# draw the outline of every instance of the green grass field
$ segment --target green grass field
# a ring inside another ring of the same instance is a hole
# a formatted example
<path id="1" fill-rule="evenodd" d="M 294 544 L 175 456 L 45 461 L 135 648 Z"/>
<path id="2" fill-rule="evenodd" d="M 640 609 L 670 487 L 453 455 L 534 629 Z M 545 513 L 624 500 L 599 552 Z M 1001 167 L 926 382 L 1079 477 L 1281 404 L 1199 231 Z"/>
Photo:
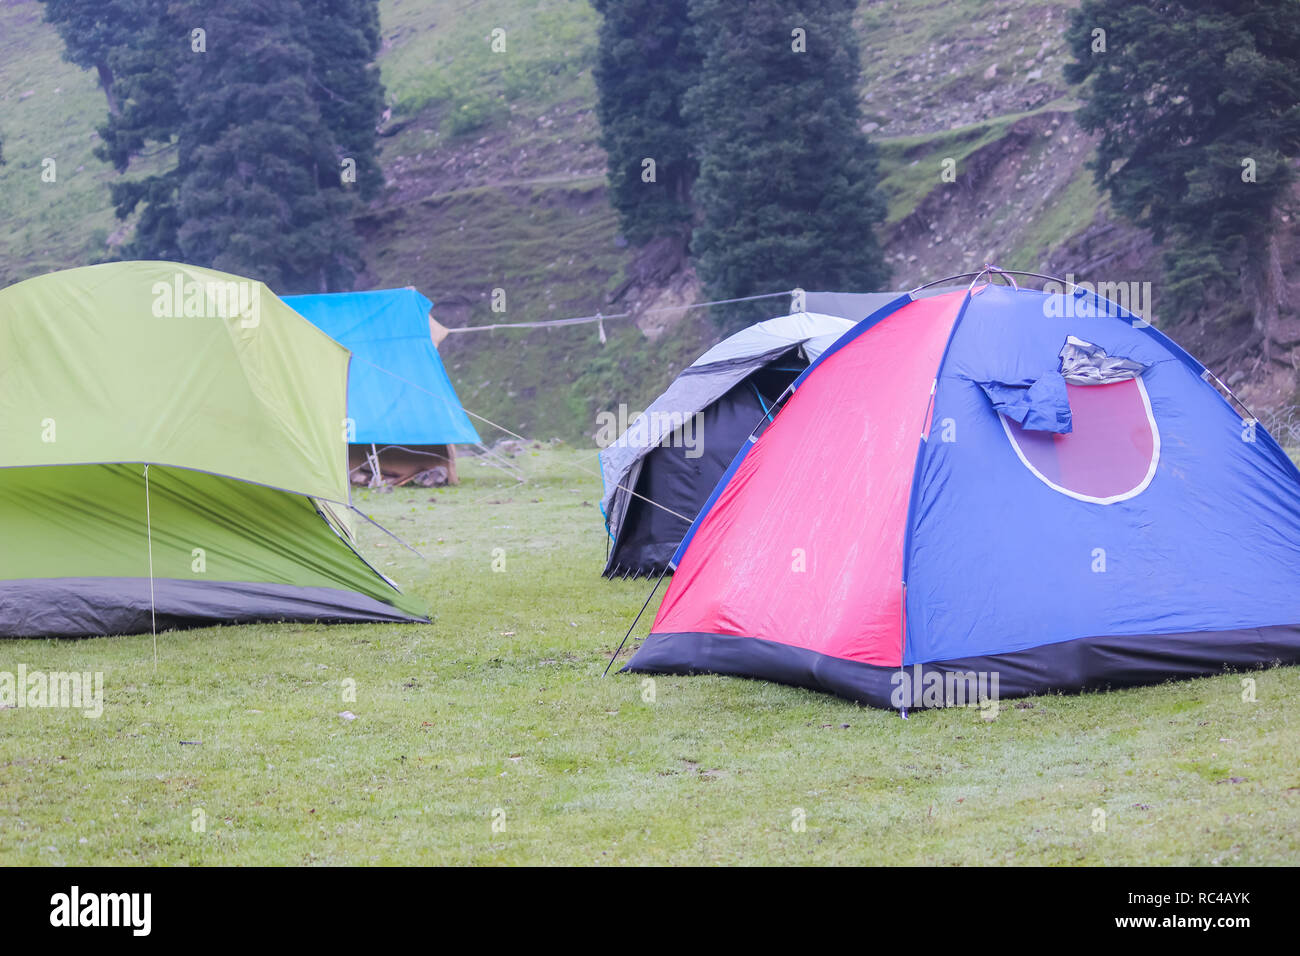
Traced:
<path id="1" fill-rule="evenodd" d="M 106 707 L 100 719 L 54 709 L 0 709 L 0 864 L 269 864 L 526 863 L 1281 864 L 1300 860 L 1300 668 L 1255 673 L 1256 702 L 1243 702 L 1241 675 L 1104 694 L 1004 702 L 995 720 L 968 709 L 914 714 L 910 720 L 799 690 L 739 679 L 658 677 L 650 695 L 642 677 L 600 674 L 648 590 L 646 581 L 609 583 L 598 576 L 604 552 L 593 452 L 563 446 L 526 451 L 513 460 L 527 480 L 518 484 L 499 469 L 468 461 L 457 489 L 357 493 L 357 504 L 426 554 L 420 559 L 370 527 L 363 530 L 364 551 L 384 570 L 435 609 L 431 626 L 245 626 L 160 634 L 156 672 L 151 637 L 0 642 L 0 669 L 103 671 Z"/>

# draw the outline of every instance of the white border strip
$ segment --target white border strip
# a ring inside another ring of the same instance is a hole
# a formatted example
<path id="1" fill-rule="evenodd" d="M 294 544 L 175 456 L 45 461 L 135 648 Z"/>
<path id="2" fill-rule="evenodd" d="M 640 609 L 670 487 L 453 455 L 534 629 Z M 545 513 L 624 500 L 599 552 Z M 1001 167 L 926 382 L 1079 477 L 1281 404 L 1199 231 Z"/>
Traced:
<path id="1" fill-rule="evenodd" d="M 1049 480 L 1029 462 L 1010 429 L 1008 420 L 1001 412 L 997 413 L 1007 438 L 1023 465 L 1042 482 L 1058 492 L 1077 500 L 1106 505 L 1132 498 L 1146 490 L 1153 479 L 1158 466 L 1161 446 L 1160 435 L 1153 413 L 1149 397 L 1142 378 L 1134 378 L 1142 400 L 1153 439 L 1153 446 L 1150 464 L 1147 472 L 1141 483 L 1129 491 L 1113 496 L 1101 498 L 1076 492 L 1060 486 Z"/>

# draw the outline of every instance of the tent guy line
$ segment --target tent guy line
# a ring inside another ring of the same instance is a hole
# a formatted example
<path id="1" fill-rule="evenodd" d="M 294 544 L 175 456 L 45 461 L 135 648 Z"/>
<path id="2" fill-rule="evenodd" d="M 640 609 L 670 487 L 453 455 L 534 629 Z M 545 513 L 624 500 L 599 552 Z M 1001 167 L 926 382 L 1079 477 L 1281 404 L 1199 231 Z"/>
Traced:
<path id="1" fill-rule="evenodd" d="M 153 644 L 153 659 L 154 671 L 157 671 L 158 660 L 154 571 L 150 493 L 149 482 L 149 465 L 145 463 L 143 469 L 145 495 L 150 595 L 151 629 Z"/>
<path id="2" fill-rule="evenodd" d="M 683 306 L 662 307 L 649 309 L 639 312 L 627 312 L 607 314 L 597 313 L 593 315 L 551 320 L 543 320 L 512 323 L 500 323 L 480 326 L 446 327 L 448 334 L 517 328 L 542 328 L 597 323 L 607 320 L 628 318 L 637 315 L 646 315 L 667 312 L 674 312 L 793 295 L 796 290 L 792 289 L 770 293 L 690 304 Z"/>
<path id="3" fill-rule="evenodd" d="M 445 396 L 440 396 L 405 378 L 389 370 L 354 355 L 353 359 L 371 366 L 377 370 L 393 377 L 414 388 L 446 402 Z M 529 439 L 462 406 L 463 411 L 468 415 L 498 429 L 511 437 L 526 443 Z M 689 523 L 692 519 L 620 485 L 619 488 L 624 491 Z M 597 471 L 574 463 L 577 468 L 590 474 L 599 475 Z M 520 484 L 528 484 L 532 479 L 519 478 Z M 485 452 L 492 454 L 490 450 L 480 444 Z"/>

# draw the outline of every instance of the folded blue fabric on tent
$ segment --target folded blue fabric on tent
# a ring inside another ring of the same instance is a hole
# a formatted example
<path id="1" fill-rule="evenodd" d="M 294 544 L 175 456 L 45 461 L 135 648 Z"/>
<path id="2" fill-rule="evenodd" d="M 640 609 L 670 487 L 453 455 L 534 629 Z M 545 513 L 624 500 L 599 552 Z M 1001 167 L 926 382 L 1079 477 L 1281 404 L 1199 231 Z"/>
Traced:
<path id="1" fill-rule="evenodd" d="M 998 412 L 1028 430 L 1068 434 L 1073 426 L 1065 379 L 1058 371 L 1050 371 L 1035 380 L 1010 383 L 993 381 L 978 383 Z"/>

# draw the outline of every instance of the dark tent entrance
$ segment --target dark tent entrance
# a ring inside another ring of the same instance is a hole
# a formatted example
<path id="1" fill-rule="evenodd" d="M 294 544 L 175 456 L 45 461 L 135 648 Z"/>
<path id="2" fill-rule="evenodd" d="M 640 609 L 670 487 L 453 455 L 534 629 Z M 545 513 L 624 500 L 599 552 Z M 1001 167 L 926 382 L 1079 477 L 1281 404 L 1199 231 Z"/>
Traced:
<path id="1" fill-rule="evenodd" d="M 852 324 L 842 318 L 814 313 L 796 313 L 762 322 L 738 332 L 709 350 L 683 372 L 618 439 L 601 453 L 602 478 L 605 485 L 602 506 L 606 519 L 609 546 L 604 573 L 606 577 L 654 575 L 662 571 L 739 449 L 799 375 Z"/>
<path id="2" fill-rule="evenodd" d="M 791 351 L 745 378 L 699 414 L 693 425 L 682 425 L 644 458 L 617 538 L 612 542 L 604 574 L 609 577 L 660 573 L 741 445 L 808 363 L 796 348 Z"/>

